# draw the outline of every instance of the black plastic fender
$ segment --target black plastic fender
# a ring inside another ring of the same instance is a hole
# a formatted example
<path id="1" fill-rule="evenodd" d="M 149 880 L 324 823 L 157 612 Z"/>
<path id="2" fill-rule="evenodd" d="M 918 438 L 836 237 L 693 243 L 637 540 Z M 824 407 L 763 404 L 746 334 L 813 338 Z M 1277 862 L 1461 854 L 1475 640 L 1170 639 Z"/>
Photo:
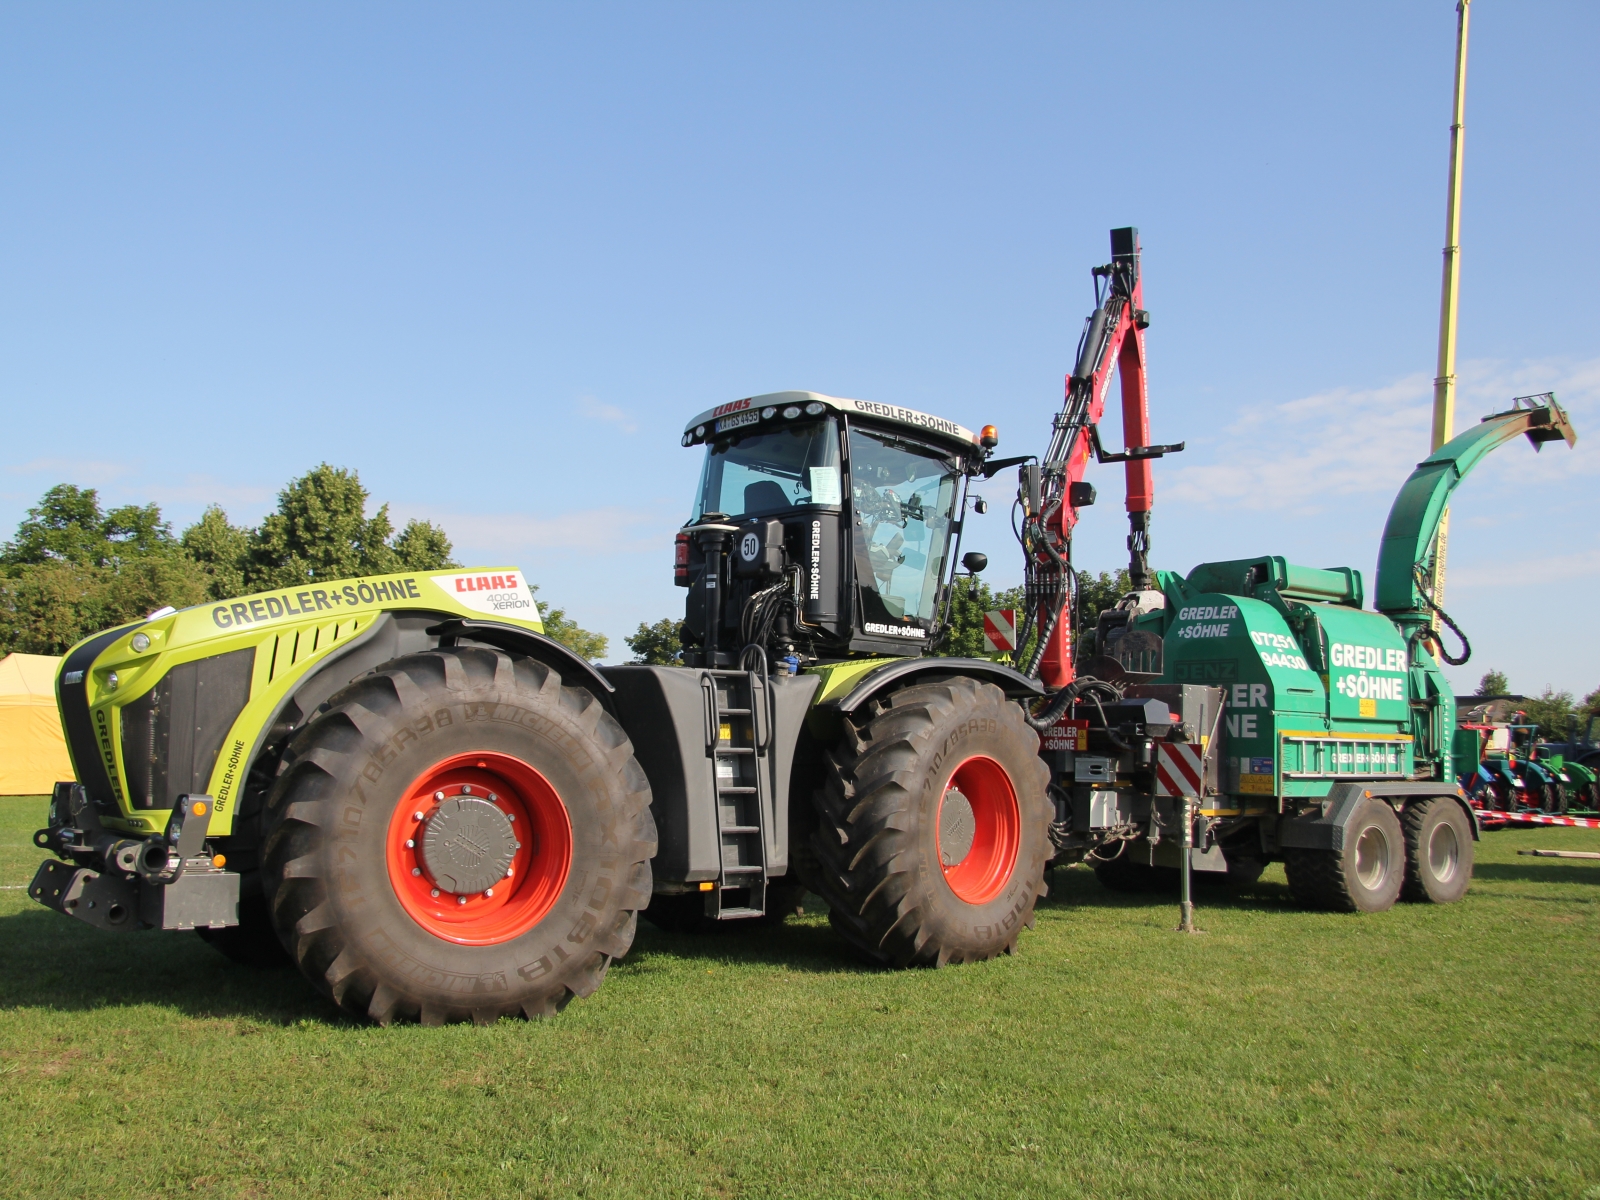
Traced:
<path id="1" fill-rule="evenodd" d="M 851 690 L 842 696 L 822 702 L 817 707 L 820 711 L 846 715 L 851 714 L 881 693 L 898 689 L 923 676 L 969 676 L 997 685 L 1012 699 L 1029 699 L 1046 694 L 1041 683 L 1007 666 L 989 660 L 953 657 L 932 657 L 898 660 L 887 663 L 863 676 Z"/>
<path id="2" fill-rule="evenodd" d="M 563 644 L 545 635 L 515 626 L 497 622 L 466 619 L 452 619 L 429 627 L 425 632 L 439 638 L 441 645 L 450 645 L 460 637 L 533 658 L 556 671 L 567 686 L 587 687 L 603 702 L 616 689 L 594 665 Z"/>
<path id="3" fill-rule="evenodd" d="M 1469 820 L 1474 841 L 1480 840 L 1480 828 L 1476 814 L 1459 788 L 1449 788 L 1437 782 L 1367 780 L 1336 783 L 1323 801 L 1321 813 L 1282 819 L 1277 828 L 1277 844 L 1282 848 L 1343 851 L 1346 832 L 1361 802 L 1369 797 L 1387 800 L 1398 809 L 1410 798 L 1446 796 L 1456 801 Z"/>

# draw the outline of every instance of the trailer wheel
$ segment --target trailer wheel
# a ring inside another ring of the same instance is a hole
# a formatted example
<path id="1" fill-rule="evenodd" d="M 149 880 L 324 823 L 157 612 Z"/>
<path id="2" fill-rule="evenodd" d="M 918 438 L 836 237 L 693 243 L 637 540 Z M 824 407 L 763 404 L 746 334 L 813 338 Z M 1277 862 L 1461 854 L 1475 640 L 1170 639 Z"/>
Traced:
<path id="1" fill-rule="evenodd" d="M 1021 927 L 1032 925 L 1035 901 L 1047 891 L 1042 877 L 1052 850 L 1046 833 L 1053 814 L 1046 793 L 1049 771 L 1038 755 L 1038 738 L 1000 688 L 965 676 L 896 691 L 857 719 L 846 719 L 843 737 L 828 754 L 827 780 L 813 795 L 820 821 L 812 837 L 816 876 L 813 885 L 829 904 L 832 925 L 845 939 L 875 961 L 901 966 L 984 960 L 1014 949 Z"/>
<path id="2" fill-rule="evenodd" d="M 598 987 L 613 959 L 625 953 L 633 940 L 637 911 L 649 901 L 655 837 L 648 782 L 623 731 L 586 689 L 568 687 L 543 663 L 486 648 L 453 647 L 404 656 L 358 679 L 339 692 L 291 744 L 268 802 L 263 876 L 273 924 L 302 972 L 342 1008 L 385 1024 L 400 1019 L 491 1022 L 505 1015 L 547 1016 Z"/>
<path id="3" fill-rule="evenodd" d="M 1285 867 L 1290 889 L 1297 900 L 1308 906 L 1348 912 L 1378 912 L 1392 907 L 1399 895 L 1405 875 L 1405 842 L 1399 819 L 1386 801 L 1366 798 L 1344 833 L 1344 849 L 1337 851 L 1294 849 L 1285 852 Z"/>
<path id="4" fill-rule="evenodd" d="M 1405 881 L 1402 893 L 1404 899 L 1415 902 L 1450 903 L 1458 900 L 1465 894 L 1471 878 L 1474 854 L 1472 831 L 1467 817 L 1455 800 L 1448 797 L 1434 797 L 1407 805 L 1402 820 L 1406 851 Z"/>

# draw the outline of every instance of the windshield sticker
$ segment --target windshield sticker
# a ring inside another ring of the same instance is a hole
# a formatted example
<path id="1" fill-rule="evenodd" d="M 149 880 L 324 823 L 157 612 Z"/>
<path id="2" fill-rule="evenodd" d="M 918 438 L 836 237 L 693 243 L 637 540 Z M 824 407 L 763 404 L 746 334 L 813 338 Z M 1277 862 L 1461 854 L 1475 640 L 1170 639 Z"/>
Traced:
<path id="1" fill-rule="evenodd" d="M 521 575 L 514 572 L 488 574 L 473 573 L 436 577 L 432 581 L 459 604 L 471 610 L 491 615 L 512 617 L 524 620 L 539 620 L 532 595 Z"/>
<path id="2" fill-rule="evenodd" d="M 812 503 L 820 505 L 838 505 L 842 503 L 842 493 L 838 468 L 833 466 L 815 466 L 809 468 L 809 477 Z"/>

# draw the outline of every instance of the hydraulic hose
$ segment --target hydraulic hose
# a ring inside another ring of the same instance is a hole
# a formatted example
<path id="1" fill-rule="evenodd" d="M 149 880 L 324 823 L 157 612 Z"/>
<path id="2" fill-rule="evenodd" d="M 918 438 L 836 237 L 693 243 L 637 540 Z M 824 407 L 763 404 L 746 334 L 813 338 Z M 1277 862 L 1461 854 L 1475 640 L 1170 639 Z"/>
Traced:
<path id="1" fill-rule="evenodd" d="M 1089 696 L 1098 702 L 1101 695 L 1115 702 L 1122 700 L 1122 691 L 1114 684 L 1088 676 L 1082 676 L 1053 695 L 1042 710 L 1037 714 L 1025 711 L 1025 719 L 1032 728 L 1042 731 L 1053 727 L 1060 718 L 1075 701 L 1083 696 Z"/>
<path id="2" fill-rule="evenodd" d="M 1425 604 L 1460 640 L 1462 648 L 1461 657 L 1454 657 L 1445 649 L 1442 638 L 1426 627 L 1419 630 L 1409 639 L 1411 643 L 1421 640 L 1432 640 L 1437 647 L 1441 658 L 1448 664 L 1454 666 L 1464 665 L 1471 657 L 1471 648 L 1469 640 L 1454 620 L 1431 599 L 1425 588 L 1426 576 L 1419 563 L 1414 569 L 1418 592 Z"/>

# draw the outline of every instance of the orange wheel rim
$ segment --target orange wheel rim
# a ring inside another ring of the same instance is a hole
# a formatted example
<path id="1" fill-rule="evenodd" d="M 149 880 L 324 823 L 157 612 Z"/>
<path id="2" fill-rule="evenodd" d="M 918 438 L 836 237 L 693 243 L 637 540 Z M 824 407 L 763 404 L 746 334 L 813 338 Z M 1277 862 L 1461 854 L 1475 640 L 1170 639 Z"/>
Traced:
<path id="1" fill-rule="evenodd" d="M 971 809 L 973 833 L 970 849 L 954 864 L 941 864 L 945 881 L 957 897 L 968 904 L 983 904 L 995 898 L 1006 886 L 1014 871 L 1020 847 L 1021 816 L 1015 789 L 1002 764 L 986 756 L 972 756 L 958 765 L 947 785 L 935 821 L 936 831 L 943 817 L 945 802 L 951 792 L 959 792 Z"/>
<path id="2" fill-rule="evenodd" d="M 569 813 L 556 790 L 535 767 L 511 756 L 491 752 L 455 755 L 437 763 L 418 776 L 395 809 L 387 829 L 386 858 L 391 885 L 407 914 L 430 934 L 461 945 L 489 945 L 508 941 L 525 933 L 547 915 L 565 885 L 571 867 L 573 840 Z M 505 817 L 517 843 L 503 874 L 479 890 L 456 893 L 432 873 L 421 847 L 440 805 L 466 798 L 488 802 Z"/>

